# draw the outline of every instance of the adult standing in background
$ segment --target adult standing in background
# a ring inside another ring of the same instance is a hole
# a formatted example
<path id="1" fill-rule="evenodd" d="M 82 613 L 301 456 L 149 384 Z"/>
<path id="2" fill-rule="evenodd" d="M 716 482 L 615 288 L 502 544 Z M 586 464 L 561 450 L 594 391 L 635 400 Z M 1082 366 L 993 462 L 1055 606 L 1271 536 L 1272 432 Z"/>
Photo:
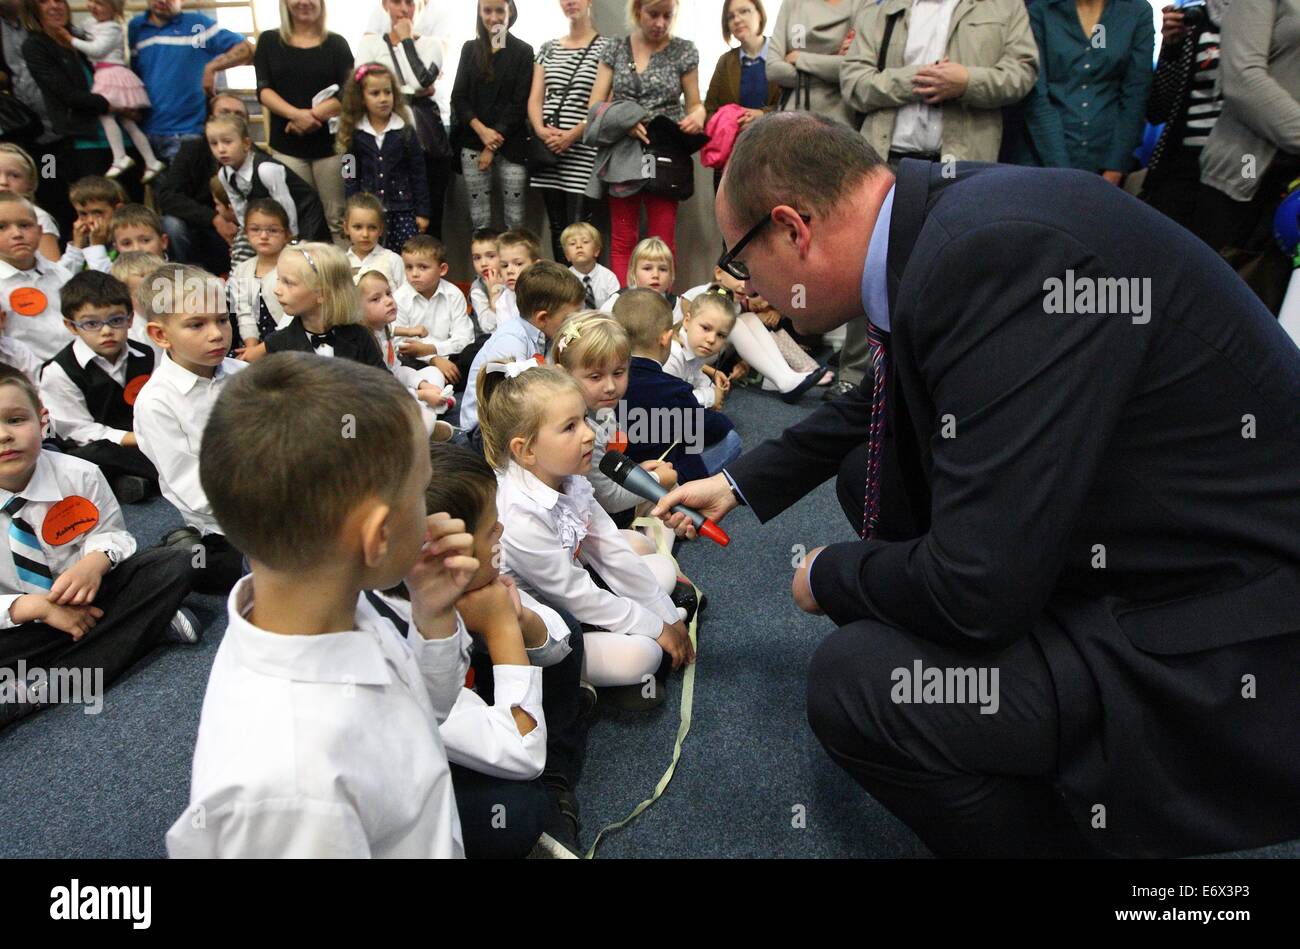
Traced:
<path id="1" fill-rule="evenodd" d="M 1133 153 L 1142 140 L 1153 72 L 1154 34 L 1150 5 L 1144 0 L 1043 0 L 1033 5 L 1028 15 L 1041 58 L 1037 80 L 1025 103 L 1025 124 L 1020 148 L 1012 150 L 1011 162 L 1052 167 L 1068 167 L 1100 173 L 1108 181 L 1119 186 L 1135 163 Z"/>
<path id="2" fill-rule="evenodd" d="M 211 18 L 203 14 L 182 12 L 183 0 L 149 0 L 149 10 L 132 19 L 127 30 L 132 66 L 144 81 L 152 106 L 142 126 L 158 159 L 169 164 L 187 138 L 202 137 L 208 98 L 215 93 L 216 73 L 251 62 L 254 48 L 241 34 L 221 27 Z"/>
<path id="3" fill-rule="evenodd" d="M 111 155 L 99 118 L 114 111 L 108 100 L 92 91 L 92 68 L 87 59 L 71 45 L 71 13 L 67 0 L 24 0 L 23 19 L 29 34 L 23 44 L 23 57 L 44 98 L 53 131 L 59 138 L 50 149 L 56 156 L 57 175 L 64 189 L 81 177 L 105 172 L 111 163 Z"/>
<path id="4" fill-rule="evenodd" d="M 1237 249 L 1258 255 L 1259 267 L 1249 282 L 1273 313 L 1278 314 L 1290 274 L 1290 262 L 1273 246 L 1271 220 L 1288 183 L 1300 175 L 1300 0 L 1245 0 L 1231 5 L 1222 21 L 1221 61 L 1223 110 L 1202 152 L 1196 232 L 1216 250 Z"/>
<path id="5" fill-rule="evenodd" d="M 320 196 L 327 223 L 337 242 L 343 240 L 344 187 L 342 177 L 342 156 L 336 153 L 329 123 L 341 111 L 341 93 L 354 65 L 350 46 L 341 35 L 327 31 L 325 0 L 280 0 L 281 27 L 265 31 L 259 37 L 255 58 L 259 100 L 269 113 L 269 146 L 274 157 L 309 184 Z M 320 95 L 333 85 L 333 94 Z"/>
<path id="6" fill-rule="evenodd" d="M 765 53 L 767 77 L 783 88 L 780 109 L 815 112 L 856 128 L 857 123 L 852 108 L 845 103 L 841 90 L 841 73 L 846 54 L 855 35 L 855 25 L 861 12 L 871 12 L 872 0 L 784 0 Z"/>
<path id="7" fill-rule="evenodd" d="M 419 132 L 421 122 L 437 123 L 441 131 L 429 126 L 429 131 L 436 135 L 439 144 L 449 146 L 441 112 L 435 99 L 435 84 L 442 71 L 443 62 L 442 41 L 435 35 L 417 32 L 413 23 L 425 4 L 416 0 L 382 0 L 381 9 L 388 22 L 382 32 L 368 32 L 363 36 L 357 51 L 356 63 L 380 63 L 393 70 L 408 101 Z M 450 154 L 428 148 L 422 130 L 421 137 L 430 197 L 430 212 L 428 233 L 441 239 L 445 197 L 452 173 L 452 162 Z"/>
<path id="8" fill-rule="evenodd" d="M 1199 187 L 1201 153 L 1222 109 L 1222 91 L 1219 71 L 1221 18 L 1230 0 L 1213 0 L 1192 17 L 1170 4 L 1162 9 L 1162 45 L 1146 110 L 1148 123 L 1165 125 L 1148 161 L 1140 197 L 1185 227 L 1192 229 Z"/>
<path id="9" fill-rule="evenodd" d="M 533 76 L 533 48 L 509 32 L 518 16 L 514 0 L 477 0 L 476 38 L 463 45 L 452 95 L 453 114 L 452 147 L 459 153 L 474 229 L 490 226 L 494 182 L 500 186 L 506 227 L 511 229 L 523 227 L 528 176 L 525 164 L 527 153 L 527 104 Z"/>
<path id="10" fill-rule="evenodd" d="M 0 48 L 3 52 L 4 68 L 8 75 L 8 86 L 17 99 L 35 112 L 41 118 L 42 128 L 37 137 L 24 141 L 13 140 L 32 155 L 39 169 L 44 154 L 53 149 L 59 138 L 52 130 L 50 118 L 44 97 L 29 68 L 22 50 L 29 33 L 23 22 L 22 0 L 0 0 Z M 67 198 L 66 184 L 53 177 L 38 176 L 35 203 L 55 217 L 63 229 L 68 228 L 75 214 Z"/>
<path id="11" fill-rule="evenodd" d="M 607 45 L 589 103 L 589 108 L 607 100 L 630 100 L 640 105 L 648 115 L 627 133 L 650 145 L 646 124 L 660 115 L 670 119 L 687 135 L 702 134 L 707 114 L 699 92 L 699 52 L 693 41 L 674 36 L 672 30 L 677 11 L 677 0 L 629 0 L 629 18 L 633 31 L 623 40 Z M 620 281 L 625 280 L 632 252 L 639 239 L 640 215 L 644 205 L 648 221 L 648 236 L 660 237 L 674 253 L 678 200 L 648 193 L 639 181 L 634 192 L 609 196 L 611 268 Z M 624 191 L 634 186 L 623 184 Z"/>
<path id="12" fill-rule="evenodd" d="M 210 195 L 210 180 L 220 169 L 205 139 L 195 138 L 184 142 L 170 164 L 154 184 L 154 198 L 168 239 L 168 257 L 175 262 L 197 264 L 212 273 L 223 273 L 230 267 L 231 245 L 241 229 L 216 213 Z M 249 117 L 244 101 L 232 94 L 218 94 L 209 102 L 209 116 L 237 114 L 247 121 Z"/>
<path id="13" fill-rule="evenodd" d="M 587 123 L 587 107 L 605 48 L 611 41 L 598 35 L 592 20 L 592 0 L 558 0 L 569 22 L 569 33 L 541 45 L 536 57 L 527 112 L 533 132 L 559 159 L 554 166 L 532 170 L 530 185 L 542 193 L 547 211 L 554 259 L 562 263 L 566 260 L 560 238 L 565 226 L 580 221 L 594 222 L 594 206 L 599 203 L 584 196 L 594 170 L 597 149 L 581 142 Z"/>
<path id="14" fill-rule="evenodd" d="M 930 160 L 998 161 L 1002 135 L 1002 107 L 1020 101 L 1033 87 L 1040 59 L 1023 0 L 886 0 L 860 18 L 861 27 L 845 58 L 840 81 L 847 108 L 865 114 L 860 131 L 874 150 L 894 168 L 906 157 Z M 863 321 L 849 323 L 841 356 L 839 381 L 829 389 L 826 398 L 839 397 L 861 383 L 870 365 L 870 349 Z"/>
<path id="15" fill-rule="evenodd" d="M 722 10 L 721 27 L 724 41 L 730 43 L 733 39 L 739 44 L 721 55 L 715 67 L 705 100 L 706 124 L 723 105 L 736 104 L 745 110 L 738 119 L 738 126 L 741 131 L 761 115 L 775 110 L 779 105 L 782 91 L 780 86 L 768 78 L 765 54 L 770 42 L 765 35 L 767 16 L 762 0 L 727 0 Z M 715 192 L 721 178 L 722 167 L 714 170 Z"/>

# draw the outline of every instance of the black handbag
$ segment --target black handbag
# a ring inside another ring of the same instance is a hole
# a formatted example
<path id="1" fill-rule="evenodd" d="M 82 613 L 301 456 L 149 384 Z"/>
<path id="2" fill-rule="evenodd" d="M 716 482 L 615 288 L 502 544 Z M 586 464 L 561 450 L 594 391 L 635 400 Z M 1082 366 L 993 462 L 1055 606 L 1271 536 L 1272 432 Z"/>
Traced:
<path id="1" fill-rule="evenodd" d="M 38 114 L 15 96 L 8 92 L 0 94 L 0 139 L 9 141 L 16 140 L 22 141 L 33 140 L 41 135 L 43 128 L 42 122 Z"/>
<path id="2" fill-rule="evenodd" d="M 525 164 L 530 173 L 555 167 L 559 163 L 561 156 L 550 150 L 541 138 L 530 131 L 526 144 L 526 155 Z M 563 107 L 587 57 L 594 45 L 601 38 L 598 33 L 584 50 L 576 65 L 568 83 L 561 94 L 550 117 L 550 123 L 544 120 L 543 125 L 551 124 L 558 121 L 560 112 Z"/>
<path id="3" fill-rule="evenodd" d="M 441 160 L 451 159 L 453 152 L 446 129 L 441 119 L 440 110 L 437 103 L 432 96 L 411 96 L 409 103 L 414 122 L 417 139 L 426 157 Z M 399 85 L 406 85 L 406 80 L 392 43 L 387 43 Z"/>
<path id="4" fill-rule="evenodd" d="M 643 156 L 653 162 L 653 176 L 644 178 L 642 188 L 647 193 L 677 201 L 689 199 L 694 194 L 695 163 L 693 157 L 709 140 L 709 136 L 704 134 L 690 135 L 681 131 L 675 122 L 661 115 L 649 121 L 646 126 L 650 143 L 643 148 Z"/>

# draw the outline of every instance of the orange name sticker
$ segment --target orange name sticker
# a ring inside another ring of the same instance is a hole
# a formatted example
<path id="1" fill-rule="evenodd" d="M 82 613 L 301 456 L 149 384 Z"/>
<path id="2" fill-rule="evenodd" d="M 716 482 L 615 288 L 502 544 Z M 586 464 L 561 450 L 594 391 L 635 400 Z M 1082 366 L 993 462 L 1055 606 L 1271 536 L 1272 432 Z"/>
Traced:
<path id="1" fill-rule="evenodd" d="M 44 313 L 48 306 L 48 298 L 40 289 L 28 287 L 22 287 L 14 290 L 10 295 L 9 302 L 13 311 L 22 316 L 29 317 L 34 317 Z"/>
<path id="2" fill-rule="evenodd" d="M 629 443 L 626 434 L 621 431 L 615 431 L 607 443 L 607 449 L 611 451 L 616 451 L 622 453 L 626 453 Z"/>
<path id="3" fill-rule="evenodd" d="M 43 540 L 52 546 L 62 546 L 93 529 L 99 523 L 99 510 L 91 501 L 84 497 L 74 495 L 64 499 L 50 508 L 44 519 L 41 530 Z"/>
<path id="4" fill-rule="evenodd" d="M 533 358 L 537 363 L 539 365 L 545 365 L 545 357 L 539 353 L 534 353 Z"/>
<path id="5" fill-rule="evenodd" d="M 130 380 L 124 388 L 124 401 L 129 407 L 134 405 L 141 390 L 150 377 L 150 374 L 142 374 Z"/>

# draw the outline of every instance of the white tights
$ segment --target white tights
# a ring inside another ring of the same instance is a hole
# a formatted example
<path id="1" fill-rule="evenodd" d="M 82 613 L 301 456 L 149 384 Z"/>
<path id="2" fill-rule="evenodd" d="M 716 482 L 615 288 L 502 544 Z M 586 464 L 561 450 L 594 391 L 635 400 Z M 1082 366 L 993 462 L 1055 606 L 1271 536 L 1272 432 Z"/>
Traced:
<path id="1" fill-rule="evenodd" d="M 602 632 L 588 632 L 583 635 L 584 653 L 583 679 L 597 687 L 641 684 L 647 675 L 653 675 L 662 662 L 663 652 L 657 642 L 647 636 Z M 671 593 L 676 583 L 677 570 L 671 558 L 655 552 L 653 544 L 643 534 L 625 529 L 623 533 L 634 551 L 643 555 L 647 566 L 665 593 Z"/>
<path id="2" fill-rule="evenodd" d="M 144 160 L 147 168 L 153 168 L 159 164 L 146 135 L 133 120 L 109 114 L 100 116 L 100 121 L 111 148 L 115 162 L 119 162 L 127 157 L 122 132 L 123 127 Z"/>
<path id="3" fill-rule="evenodd" d="M 793 391 L 808 375 L 791 369 L 782 355 L 770 332 L 758 317 L 751 313 L 740 313 L 728 338 L 742 359 L 773 383 L 783 393 Z"/>

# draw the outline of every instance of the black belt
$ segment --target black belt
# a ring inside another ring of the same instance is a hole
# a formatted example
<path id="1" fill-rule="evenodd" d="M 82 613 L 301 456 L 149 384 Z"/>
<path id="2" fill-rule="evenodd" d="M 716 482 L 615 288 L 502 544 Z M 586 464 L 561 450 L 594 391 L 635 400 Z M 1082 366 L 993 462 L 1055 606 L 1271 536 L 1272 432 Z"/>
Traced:
<path id="1" fill-rule="evenodd" d="M 901 159 L 908 158 L 934 162 L 938 162 L 942 161 L 942 156 L 938 153 L 924 153 L 902 152 L 891 150 L 889 154 L 889 164 L 896 165 Z"/>

